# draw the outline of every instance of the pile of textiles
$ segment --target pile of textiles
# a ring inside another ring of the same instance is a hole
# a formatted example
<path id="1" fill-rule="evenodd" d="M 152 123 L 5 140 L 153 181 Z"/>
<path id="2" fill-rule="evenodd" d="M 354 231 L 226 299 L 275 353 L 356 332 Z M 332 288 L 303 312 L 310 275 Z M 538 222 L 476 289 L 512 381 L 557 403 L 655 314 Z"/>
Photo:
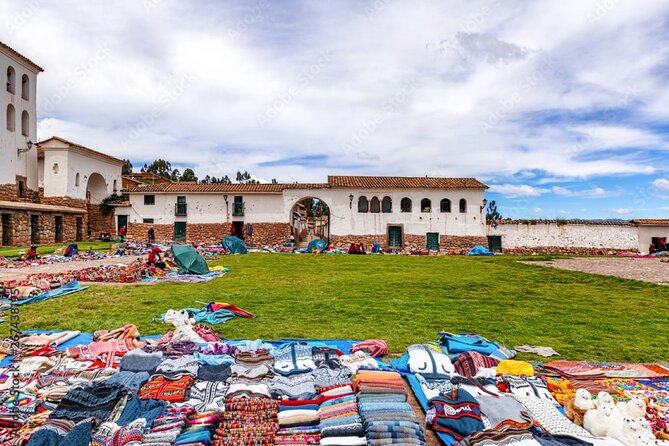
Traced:
<path id="1" fill-rule="evenodd" d="M 143 260 L 139 259 L 130 264 L 113 264 L 70 270 L 65 272 L 32 274 L 20 281 L 13 283 L 12 286 L 33 286 L 45 290 L 64 285 L 75 281 L 84 282 L 130 283 L 134 283 L 139 281 L 144 277 L 149 276 L 149 268 Z"/>
<path id="2" fill-rule="evenodd" d="M 364 352 L 347 355 L 354 342 L 346 341 L 319 342 L 293 341 L 270 343 L 259 341 L 225 341 L 210 327 L 197 325 L 190 327 L 202 340 L 196 343 L 179 338 L 178 331 L 158 337 L 141 338 L 136 326 L 129 324 L 114 330 L 99 330 L 92 334 L 73 332 L 35 333 L 24 336 L 18 344 L 2 343 L 8 355 L 0 368 L 0 446 L 87 445 L 214 445 L 363 445 L 367 442 L 351 380 L 351 374 L 361 368 L 383 366 Z"/>
<path id="3" fill-rule="evenodd" d="M 42 256 L 37 259 L 31 260 L 24 260 L 12 259 L 0 256 L 0 268 L 22 268 L 43 265 L 48 265 L 58 263 L 64 263 L 78 260 L 83 261 L 104 259 L 108 257 L 108 255 L 104 253 L 95 251 L 91 252 L 82 252 L 76 255 L 69 257 L 54 254 Z"/>
<path id="4" fill-rule="evenodd" d="M 655 439 L 669 438 L 666 434 L 669 380 L 662 380 L 666 369 L 661 364 L 591 364 L 563 361 L 535 365 L 522 361 L 501 358 L 500 353 L 508 356 L 509 352 L 498 344 L 477 338 L 473 335 L 449 335 L 445 338 L 440 334 L 442 342 L 411 345 L 402 358 L 391 361 L 397 370 L 404 374 L 426 414 L 426 422 L 445 444 L 470 445 L 589 445 L 634 446 L 654 444 Z M 649 376 L 648 380 L 620 379 L 601 379 L 610 376 Z M 614 398 L 602 391 L 594 401 L 586 390 L 608 390 Z M 589 409 L 574 409 L 578 395 Z M 626 408 L 638 403 L 638 411 Z M 631 402 L 614 404 L 614 399 Z M 641 399 L 632 402 L 633 396 Z M 584 417 L 588 410 L 594 411 Z"/>
<path id="5" fill-rule="evenodd" d="M 359 411 L 361 415 L 367 438 L 367 444 L 371 446 L 378 445 L 406 444 L 425 445 L 424 434 L 424 429 L 407 401 L 407 395 L 402 378 L 398 373 L 390 371 L 373 371 L 363 370 L 356 374 L 353 380 L 353 387 L 357 394 Z"/>

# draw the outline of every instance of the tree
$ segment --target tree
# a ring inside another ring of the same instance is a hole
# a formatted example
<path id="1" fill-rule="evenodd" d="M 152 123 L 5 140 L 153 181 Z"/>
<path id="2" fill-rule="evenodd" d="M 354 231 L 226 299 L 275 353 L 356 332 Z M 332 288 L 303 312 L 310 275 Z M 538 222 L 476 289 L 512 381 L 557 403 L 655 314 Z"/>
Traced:
<path id="1" fill-rule="evenodd" d="M 278 184 L 278 182 L 276 178 L 273 178 L 271 181 L 272 184 Z"/>
<path id="2" fill-rule="evenodd" d="M 168 178 L 170 178 L 174 181 L 179 181 L 181 175 L 179 169 L 174 168 L 176 169 L 172 170 L 171 174 L 168 175 Z"/>
<path id="3" fill-rule="evenodd" d="M 173 172 L 170 162 L 162 159 L 158 159 L 149 165 L 142 168 L 143 172 L 152 173 L 167 178 L 173 178 L 173 173 L 178 171 L 176 168 Z"/>
<path id="4" fill-rule="evenodd" d="M 493 200 L 489 202 L 486 210 L 486 220 L 488 221 L 492 221 L 501 220 L 502 216 L 498 211 L 497 205 L 495 200 Z"/>
<path id="5" fill-rule="evenodd" d="M 246 170 L 243 174 L 239 171 L 238 170 L 236 177 L 236 181 L 240 183 L 249 184 L 255 184 L 259 183 L 259 181 L 254 179 L 252 179 L 252 175 L 247 171 Z"/>
<path id="6" fill-rule="evenodd" d="M 208 175 L 207 175 L 203 178 L 205 179 L 200 180 L 200 183 L 203 184 L 208 184 L 213 182 L 211 177 Z M 215 177 L 214 178 L 215 180 Z"/>
<path id="7" fill-rule="evenodd" d="M 179 181 L 197 182 L 198 179 L 194 171 L 190 168 L 186 168 L 181 176 Z"/>
<path id="8" fill-rule="evenodd" d="M 124 159 L 123 158 L 124 164 L 122 167 L 122 174 L 125 175 L 132 174 L 133 170 L 133 166 L 130 160 Z"/>
<path id="9" fill-rule="evenodd" d="M 224 184 L 231 184 L 232 182 L 230 178 L 226 175 L 223 178 L 222 176 L 218 182 Z"/>

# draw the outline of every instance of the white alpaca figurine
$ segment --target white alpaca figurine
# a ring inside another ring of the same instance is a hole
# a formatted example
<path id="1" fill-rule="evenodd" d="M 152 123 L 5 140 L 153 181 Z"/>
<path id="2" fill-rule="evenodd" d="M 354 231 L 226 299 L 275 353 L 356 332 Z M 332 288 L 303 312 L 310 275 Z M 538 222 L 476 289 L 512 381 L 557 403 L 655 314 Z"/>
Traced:
<path id="1" fill-rule="evenodd" d="M 610 429 L 617 425 L 619 422 L 615 413 L 614 414 L 615 406 L 612 404 L 608 405 L 604 405 L 595 409 L 588 410 L 584 415 L 583 426 L 588 431 L 594 436 L 607 436 Z"/>
<path id="2" fill-rule="evenodd" d="M 646 414 L 646 405 L 643 399 L 637 397 L 633 397 L 632 399 L 626 402 L 622 402 L 617 405 L 620 412 L 624 417 L 637 419 L 638 418 L 644 418 Z"/>
<path id="3" fill-rule="evenodd" d="M 587 411 L 596 408 L 591 395 L 589 391 L 585 389 L 579 389 L 576 391 L 574 403 L 575 407 L 583 411 Z"/>
<path id="4" fill-rule="evenodd" d="M 611 405 L 615 404 L 613 399 L 611 395 L 606 392 L 602 391 L 598 393 L 597 398 L 594 403 L 596 408 L 598 409 L 605 405 L 607 405 L 611 404 Z"/>

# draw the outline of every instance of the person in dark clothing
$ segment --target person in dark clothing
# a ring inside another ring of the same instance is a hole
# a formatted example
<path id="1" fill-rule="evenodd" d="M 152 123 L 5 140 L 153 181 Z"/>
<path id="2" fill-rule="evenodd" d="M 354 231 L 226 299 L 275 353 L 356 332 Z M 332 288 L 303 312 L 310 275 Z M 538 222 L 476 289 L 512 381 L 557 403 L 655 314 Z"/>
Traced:
<path id="1" fill-rule="evenodd" d="M 148 230 L 148 243 L 151 244 L 155 243 L 155 232 L 153 227 L 150 227 Z"/>

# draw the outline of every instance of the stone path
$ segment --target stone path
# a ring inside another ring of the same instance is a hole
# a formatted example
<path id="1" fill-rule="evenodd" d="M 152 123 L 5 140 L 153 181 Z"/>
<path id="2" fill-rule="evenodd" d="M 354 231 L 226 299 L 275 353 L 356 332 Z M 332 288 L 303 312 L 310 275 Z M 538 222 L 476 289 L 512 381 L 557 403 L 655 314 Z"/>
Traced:
<path id="1" fill-rule="evenodd" d="M 669 285 L 669 263 L 662 262 L 661 259 L 669 261 L 669 257 L 659 258 L 638 258 L 616 257 L 609 257 L 605 258 L 582 258 L 560 259 L 549 261 L 529 261 L 521 262 L 530 265 L 541 266 L 604 275 L 613 276 L 665 285 Z"/>
<path id="2" fill-rule="evenodd" d="M 138 256 L 126 256 L 124 257 L 116 257 L 97 260 L 76 260 L 68 262 L 50 264 L 19 268 L 4 268 L 0 269 L 0 281 L 9 280 L 21 280 L 32 274 L 45 273 L 55 273 L 81 269 L 85 268 L 111 264 L 129 264 L 139 258 Z"/>

